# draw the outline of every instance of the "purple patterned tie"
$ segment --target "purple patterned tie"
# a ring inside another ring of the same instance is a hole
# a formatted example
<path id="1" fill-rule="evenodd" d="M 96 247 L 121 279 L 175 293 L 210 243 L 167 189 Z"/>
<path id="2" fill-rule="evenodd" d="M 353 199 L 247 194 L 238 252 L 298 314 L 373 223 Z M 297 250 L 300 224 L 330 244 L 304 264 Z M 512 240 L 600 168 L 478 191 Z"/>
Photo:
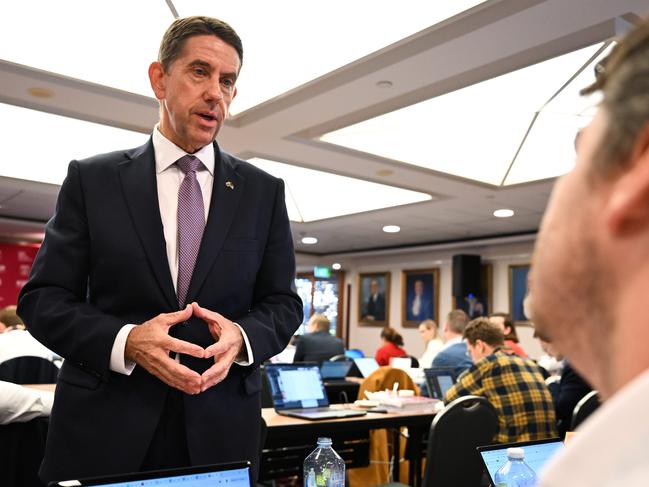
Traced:
<path id="1" fill-rule="evenodd" d="M 177 232 L 178 262 L 177 293 L 178 302 L 181 309 L 185 306 L 189 286 L 199 251 L 205 224 L 205 216 L 202 192 L 195 173 L 202 163 L 199 159 L 191 155 L 186 155 L 179 159 L 176 163 L 185 176 L 180 186 L 178 195 Z"/>

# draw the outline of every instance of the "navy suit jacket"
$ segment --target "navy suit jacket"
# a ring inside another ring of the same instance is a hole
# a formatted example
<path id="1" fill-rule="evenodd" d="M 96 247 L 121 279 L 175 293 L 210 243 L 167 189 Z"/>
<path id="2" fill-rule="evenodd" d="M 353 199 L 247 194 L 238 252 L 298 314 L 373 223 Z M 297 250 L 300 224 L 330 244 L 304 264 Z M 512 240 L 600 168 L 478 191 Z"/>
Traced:
<path id="1" fill-rule="evenodd" d="M 334 356 L 344 354 L 344 346 L 341 339 L 331 335 L 329 332 L 315 332 L 313 333 L 307 333 L 303 335 L 298 339 L 294 358 L 294 362 L 307 361 L 311 361 L 322 362 L 328 360 Z"/>
<path id="2" fill-rule="evenodd" d="M 160 313 L 179 310 L 169 268 L 157 195 L 153 144 L 150 140 L 141 147 L 71 162 L 57 201 L 56 213 L 47 225 L 45 239 L 35 261 L 29 281 L 21 291 L 18 311 L 37 340 L 65 358 L 56 391 L 41 476 L 45 481 L 136 471 L 140 468 L 162 411 L 168 386 L 138 365 L 129 377 L 109 370 L 110 356 L 115 337 L 124 324 L 145 322 Z M 295 262 L 290 228 L 285 207 L 283 182 L 240 160 L 220 151 L 215 142 L 215 170 L 209 215 L 186 302 L 194 301 L 238 323 L 248 335 L 255 363 L 245 368 L 234 364 L 225 380 L 202 394 L 184 397 L 188 447 L 192 465 L 247 459 L 257 462 L 260 427 L 260 363 L 283 350 L 302 319 L 302 306 L 294 286 Z M 172 328 L 175 337 L 206 347 L 214 342 L 204 321 L 193 318 Z M 181 355 L 181 362 L 201 374 L 214 361 Z"/>
<path id="3" fill-rule="evenodd" d="M 451 367 L 455 368 L 456 376 L 458 376 L 473 365 L 473 361 L 469 356 L 467 352 L 467 347 L 465 342 L 461 342 L 452 345 L 444 349 L 437 354 L 433 360 L 432 365 L 434 367 Z"/>

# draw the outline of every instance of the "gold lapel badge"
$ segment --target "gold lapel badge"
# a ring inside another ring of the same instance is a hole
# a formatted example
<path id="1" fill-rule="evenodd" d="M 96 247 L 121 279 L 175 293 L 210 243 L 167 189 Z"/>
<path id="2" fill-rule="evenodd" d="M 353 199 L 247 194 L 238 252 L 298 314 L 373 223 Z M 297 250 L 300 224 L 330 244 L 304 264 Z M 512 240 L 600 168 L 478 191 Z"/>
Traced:
<path id="1" fill-rule="evenodd" d="M 233 190 L 234 188 L 234 184 L 230 181 L 226 181 L 225 186 L 230 189 Z"/>

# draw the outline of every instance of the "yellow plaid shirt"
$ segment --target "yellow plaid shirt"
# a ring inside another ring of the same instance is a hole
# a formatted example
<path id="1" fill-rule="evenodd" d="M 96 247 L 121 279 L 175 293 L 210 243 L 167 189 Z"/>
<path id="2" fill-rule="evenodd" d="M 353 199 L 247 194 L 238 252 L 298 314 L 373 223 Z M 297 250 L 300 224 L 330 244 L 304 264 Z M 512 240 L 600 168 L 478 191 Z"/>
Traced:
<path id="1" fill-rule="evenodd" d="M 446 392 L 445 403 L 467 395 L 476 395 L 486 397 L 497 411 L 499 418 L 499 431 L 495 439 L 499 443 L 517 442 L 556 437 L 557 433 L 554 407 L 551 395 L 537 366 L 533 361 L 525 359 L 496 350 L 496 352 L 480 360 L 458 378 L 457 383 Z"/>

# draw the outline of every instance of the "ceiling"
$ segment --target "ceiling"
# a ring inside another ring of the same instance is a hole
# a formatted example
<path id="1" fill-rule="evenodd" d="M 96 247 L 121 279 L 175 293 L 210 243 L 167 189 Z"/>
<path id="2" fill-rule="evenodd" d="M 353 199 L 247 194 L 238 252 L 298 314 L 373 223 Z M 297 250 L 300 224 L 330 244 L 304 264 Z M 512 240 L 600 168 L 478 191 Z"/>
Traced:
<path id="1" fill-rule="evenodd" d="M 649 10 L 649 0 L 489 0 L 461 13 L 426 28 L 233 115 L 217 138 L 222 148 L 244 159 L 266 159 L 427 194 L 426 201 L 309 222 L 291 223 L 298 252 L 325 255 L 498 236 L 535 233 L 552 187 L 553 179 L 506 186 L 487 184 L 321 141 L 322 135 L 572 51 L 606 41 Z M 150 97 L 56 73 L 0 58 L 0 102 L 147 134 L 157 121 L 157 102 Z M 44 224 L 53 213 L 58 185 L 8 177 L 0 165 L 0 236 L 37 240 Z M 282 78 L 283 66 L 294 63 L 310 63 L 304 56 L 293 56 L 283 36 L 267 37 L 275 56 L 265 76 Z M 307 179 L 311 199 L 322 206 L 357 195 L 342 193 L 335 181 L 314 177 Z M 372 23 L 371 9 L 384 4 L 367 1 L 363 11 L 349 13 L 363 16 L 349 21 L 339 30 L 331 29 L 329 36 L 343 37 L 350 45 L 363 35 L 363 23 Z M 68 127 L 65 132 L 39 134 L 39 126 L 19 126 L 21 133 L 34 134 L 19 142 L 28 154 L 49 141 L 78 137 L 76 130 Z M 158 9 L 170 5 L 182 15 L 202 13 L 199 0 L 152 0 Z M 274 26 L 285 31 L 296 29 L 299 43 L 307 46 L 312 41 L 300 22 L 301 11 L 286 16 L 286 25 Z M 0 110 L 0 119 L 5 135 L 15 128 L 17 117 Z M 460 144 L 475 150 L 477 134 L 467 129 Z M 515 216 L 501 220 L 491 214 L 498 208 L 513 208 Z M 119 55 L 104 58 L 110 69 L 120 72 Z M 79 156 L 71 146 L 63 161 L 50 161 L 64 168 L 69 160 Z M 481 107 L 463 105 L 460 98 L 458 108 L 470 116 Z M 50 90 L 54 97 L 33 96 L 34 87 Z M 26 31 L 25 43 L 48 42 Z M 400 233 L 383 233 L 383 225 L 400 225 Z M 317 245 L 303 245 L 301 236 L 317 236 Z M 496 110 L 490 124 L 506 126 Z M 167 24 L 173 19 L 168 11 L 159 18 Z M 28 162 L 4 161 L 5 166 L 19 166 Z M 414 9 L 409 16 L 418 16 L 416 3 L 403 6 Z M 319 17 L 309 13 L 309 22 L 317 22 Z M 59 6 L 84 2 L 58 1 Z M 3 22 L 19 21 L 3 14 Z M 52 15 L 67 15 L 62 7 Z M 252 54 L 243 64 L 255 62 Z M 283 2 L 272 2 L 281 10 Z M 431 133 L 431 149 L 436 143 Z"/>

